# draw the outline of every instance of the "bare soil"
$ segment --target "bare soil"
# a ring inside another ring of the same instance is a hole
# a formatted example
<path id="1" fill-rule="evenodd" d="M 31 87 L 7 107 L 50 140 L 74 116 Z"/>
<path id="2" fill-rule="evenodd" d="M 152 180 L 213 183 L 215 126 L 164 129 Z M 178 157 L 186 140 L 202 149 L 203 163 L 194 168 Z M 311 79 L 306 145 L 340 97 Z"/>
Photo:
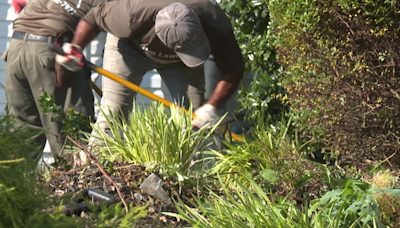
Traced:
<path id="1" fill-rule="evenodd" d="M 104 167 L 107 173 L 120 188 L 122 194 L 128 205 L 132 202 L 137 206 L 143 206 L 149 203 L 147 216 L 139 220 L 137 227 L 186 227 L 190 225 L 186 222 L 171 216 L 164 215 L 163 212 L 167 212 L 178 213 L 174 203 L 165 203 L 143 192 L 139 187 L 142 182 L 152 173 L 146 172 L 143 166 L 139 165 L 115 162 L 111 164 L 112 169 Z M 83 166 L 75 169 L 67 170 L 63 167 L 59 168 L 53 172 L 50 178 L 43 183 L 49 187 L 50 194 L 60 201 L 54 202 L 54 206 L 59 205 L 62 198 L 65 203 L 72 199 L 81 191 L 85 189 L 97 189 L 112 195 L 119 203 L 121 200 L 114 186 L 107 180 L 96 166 L 92 164 L 86 168 Z M 171 198 L 177 200 L 177 196 L 184 200 L 191 199 L 193 194 L 201 194 L 201 190 L 190 186 L 183 186 L 179 192 L 179 185 L 175 180 L 167 179 L 164 182 L 163 188 Z M 83 211 L 81 216 L 87 216 Z M 135 192 L 137 197 L 135 199 Z"/>

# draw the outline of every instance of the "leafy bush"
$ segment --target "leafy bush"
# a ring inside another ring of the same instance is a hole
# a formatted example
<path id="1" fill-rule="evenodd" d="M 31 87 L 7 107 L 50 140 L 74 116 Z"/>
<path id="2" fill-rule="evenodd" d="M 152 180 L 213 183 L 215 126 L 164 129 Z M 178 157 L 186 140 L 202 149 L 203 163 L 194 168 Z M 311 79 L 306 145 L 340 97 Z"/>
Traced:
<path id="1" fill-rule="evenodd" d="M 47 200 L 42 188 L 38 183 L 38 177 L 34 171 L 36 167 L 37 162 L 30 158 L 30 152 L 39 152 L 37 146 L 31 138 L 36 132 L 29 131 L 22 125 L 17 124 L 12 116 L 7 115 L 0 117 L 0 227 L 14 228 L 25 227 L 56 227 L 56 224 L 63 225 L 70 225 L 76 222 L 70 223 L 53 219 L 50 214 L 43 213 L 41 210 L 46 208 Z"/>
<path id="2" fill-rule="evenodd" d="M 225 143 L 226 147 L 223 151 L 215 151 L 211 152 L 217 157 L 216 163 L 211 170 L 212 174 L 220 173 L 226 183 L 239 172 L 248 174 L 253 176 L 255 181 L 262 186 L 281 193 L 288 197 L 301 201 L 305 201 L 309 196 L 311 192 L 314 198 L 322 194 L 330 188 L 327 179 L 329 172 L 326 167 L 321 164 L 310 161 L 306 155 L 302 151 L 307 144 L 300 144 L 295 135 L 290 135 L 290 122 L 273 130 L 265 130 L 264 125 L 260 124 L 256 125 L 252 130 L 251 138 L 247 138 L 239 144 L 235 144 Z M 239 181 L 247 187 L 248 181 L 239 177 Z"/>
<path id="3" fill-rule="evenodd" d="M 351 227 L 351 224 L 357 224 L 357 227 L 386 227 L 385 225 L 390 225 L 391 228 L 396 225 L 393 214 L 389 214 L 390 210 L 385 210 L 386 214 L 382 214 L 380 210 L 393 206 L 392 202 L 391 200 L 395 199 L 399 200 L 400 189 L 394 189 L 386 188 L 382 189 L 369 184 L 365 182 L 357 181 L 349 179 L 339 188 L 326 193 L 322 198 L 316 200 L 310 209 L 310 214 L 319 211 L 319 215 L 315 217 L 315 222 L 326 224 L 335 219 L 338 227 Z M 341 218 L 336 218 L 340 214 Z"/>
<path id="4" fill-rule="evenodd" d="M 82 113 L 76 113 L 72 108 L 67 111 L 67 116 L 64 112 L 61 107 L 55 104 L 54 99 L 52 95 L 48 96 L 47 92 L 44 92 L 39 101 L 39 105 L 43 110 L 44 114 L 52 115 L 51 120 L 53 122 L 60 122 L 64 124 L 61 130 L 62 135 L 60 137 L 65 140 L 65 145 L 73 146 L 73 143 L 65 139 L 66 134 L 76 140 L 80 141 L 83 135 L 80 133 L 83 131 L 90 132 L 90 121 L 91 121 L 89 117 L 85 117 Z"/>
<path id="5" fill-rule="evenodd" d="M 285 93 L 280 83 L 279 74 L 280 67 L 276 61 L 276 55 L 275 48 L 270 41 L 271 34 L 269 28 L 269 11 L 267 5 L 268 1 L 264 0 L 250 1 L 252 0 L 221 0 L 220 5 L 224 10 L 231 20 L 235 35 L 243 54 L 246 66 L 246 70 L 251 72 L 254 76 L 253 80 L 248 91 L 244 88 L 240 91 L 237 99 L 241 104 L 240 110 L 244 109 L 247 110 L 246 119 L 256 122 L 260 120 L 273 122 L 280 121 L 282 113 L 288 108 L 283 105 L 285 98 Z"/>
<path id="6" fill-rule="evenodd" d="M 377 159 L 383 159 L 398 149 L 400 118 L 399 98 L 397 73 L 399 69 L 399 34 L 400 23 L 398 19 L 400 6 L 398 1 L 375 0 L 369 1 L 355 1 L 345 0 L 337 1 L 299 0 L 293 1 L 277 0 L 268 2 L 271 30 L 269 38 L 279 54 L 277 59 L 283 68 L 281 72 L 282 85 L 289 94 L 290 101 L 293 107 L 291 115 L 296 126 L 303 131 L 302 137 L 314 140 L 328 150 L 351 154 L 356 159 L 366 158 Z"/>

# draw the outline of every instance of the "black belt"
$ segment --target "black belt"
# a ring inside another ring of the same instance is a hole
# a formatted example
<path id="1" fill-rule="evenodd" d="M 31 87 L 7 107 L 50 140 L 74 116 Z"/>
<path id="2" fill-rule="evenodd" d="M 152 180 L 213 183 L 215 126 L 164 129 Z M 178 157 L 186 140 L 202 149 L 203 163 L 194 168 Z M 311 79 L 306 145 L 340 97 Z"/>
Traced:
<path id="1" fill-rule="evenodd" d="M 49 40 L 50 37 L 53 44 L 56 40 L 56 37 L 52 36 L 43 36 L 32 34 L 28 34 L 26 38 L 27 41 L 31 41 L 48 42 Z M 17 31 L 14 31 L 12 38 L 19 39 L 23 40 L 25 37 L 26 33 Z"/>

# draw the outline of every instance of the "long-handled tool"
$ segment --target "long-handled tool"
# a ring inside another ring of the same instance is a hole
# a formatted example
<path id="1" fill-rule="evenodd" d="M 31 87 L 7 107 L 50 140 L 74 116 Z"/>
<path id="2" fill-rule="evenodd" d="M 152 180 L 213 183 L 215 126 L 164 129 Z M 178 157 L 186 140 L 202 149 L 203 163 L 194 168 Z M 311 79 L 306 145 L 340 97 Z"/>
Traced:
<path id="1" fill-rule="evenodd" d="M 95 90 L 96 93 L 101 97 L 102 97 L 102 92 L 100 88 L 92 81 L 91 80 L 91 84 L 94 91 Z"/>
<path id="2" fill-rule="evenodd" d="M 121 84 L 134 91 L 141 94 L 150 99 L 155 101 L 159 101 L 161 103 L 165 106 L 169 108 L 174 104 L 169 101 L 150 92 L 126 80 L 121 78 L 114 74 L 90 62 L 84 58 L 83 61 L 84 64 L 94 71 Z M 62 48 L 54 44 L 49 44 L 48 46 L 50 50 L 60 55 L 66 55 Z M 234 140 L 239 141 L 243 141 L 243 137 L 240 135 L 235 134 L 231 132 L 231 136 Z M 187 113 L 190 113 L 185 108 L 177 106 L 183 110 Z M 232 119 L 227 119 L 226 122 L 232 121 Z M 223 124 L 224 120 L 222 120 L 219 125 Z M 195 118 L 195 114 L 193 113 L 192 112 L 193 118 Z"/>

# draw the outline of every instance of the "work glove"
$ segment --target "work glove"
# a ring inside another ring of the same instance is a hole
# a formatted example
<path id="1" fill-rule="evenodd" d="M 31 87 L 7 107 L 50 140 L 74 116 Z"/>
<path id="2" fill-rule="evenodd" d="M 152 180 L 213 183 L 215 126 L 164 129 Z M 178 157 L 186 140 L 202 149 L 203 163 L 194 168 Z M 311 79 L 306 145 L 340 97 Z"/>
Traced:
<path id="1" fill-rule="evenodd" d="M 26 6 L 27 2 L 28 1 L 22 0 L 12 0 L 12 5 L 16 13 L 19 14 L 24 7 Z"/>
<path id="2" fill-rule="evenodd" d="M 56 57 L 56 62 L 60 64 L 70 71 L 74 71 L 75 72 L 81 70 L 84 65 L 83 60 L 84 58 L 81 47 L 74 45 L 70 43 L 64 43 L 62 47 L 63 50 L 66 54 L 66 56 L 61 55 L 57 54 Z"/>
<path id="3" fill-rule="evenodd" d="M 199 108 L 194 112 L 195 116 L 194 120 L 192 122 L 192 126 L 194 127 L 201 128 L 205 125 L 218 119 L 218 110 L 213 106 L 209 104 L 205 104 Z"/>

